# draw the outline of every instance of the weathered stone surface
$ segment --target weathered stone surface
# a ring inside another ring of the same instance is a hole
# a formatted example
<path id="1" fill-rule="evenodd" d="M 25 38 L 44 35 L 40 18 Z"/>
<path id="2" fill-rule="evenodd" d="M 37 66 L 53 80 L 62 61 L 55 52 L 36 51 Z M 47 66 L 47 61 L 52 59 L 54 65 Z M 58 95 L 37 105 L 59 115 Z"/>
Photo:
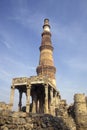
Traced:
<path id="1" fill-rule="evenodd" d="M 3 116 L 3 111 L 0 115 L 0 130 L 76 130 L 74 129 L 69 129 L 67 125 L 62 118 L 57 117 L 53 117 L 53 116 L 48 114 L 44 115 L 44 114 L 42 115 L 38 114 L 40 115 L 36 114 L 31 114 L 31 116 L 21 117 L 20 118 L 20 113 L 18 118 L 18 116 L 16 117 L 12 116 L 15 114 L 11 112 L 10 115 L 10 117 L 5 111 L 5 115 L 6 115 L 8 116 Z"/>

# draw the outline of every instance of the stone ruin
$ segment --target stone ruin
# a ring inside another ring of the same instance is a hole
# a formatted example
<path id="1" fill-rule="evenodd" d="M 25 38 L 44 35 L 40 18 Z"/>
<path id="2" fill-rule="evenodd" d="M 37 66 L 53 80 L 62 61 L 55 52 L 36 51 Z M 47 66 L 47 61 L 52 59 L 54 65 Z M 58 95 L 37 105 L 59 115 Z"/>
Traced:
<path id="1" fill-rule="evenodd" d="M 40 49 L 40 55 L 39 64 L 36 69 L 37 75 L 37 76 L 26 77 L 22 77 L 14 78 L 12 81 L 10 99 L 10 103 L 6 104 L 3 102 L 0 103 L 0 130 L 87 130 L 87 97 L 83 94 L 75 94 L 74 98 L 74 102 L 72 105 L 68 106 L 66 102 L 66 100 L 61 99 L 61 96 L 59 92 L 56 87 L 56 78 L 55 80 L 56 67 L 54 66 L 53 57 L 53 48 L 51 40 L 51 36 L 49 20 L 45 18 L 44 22 L 42 36 L 41 45 L 39 49 Z M 19 92 L 19 97 L 18 112 L 14 112 L 12 111 L 14 102 L 14 93 L 16 88 Z M 22 105 L 22 96 L 24 92 L 26 95 L 26 105 L 24 108 Z"/>

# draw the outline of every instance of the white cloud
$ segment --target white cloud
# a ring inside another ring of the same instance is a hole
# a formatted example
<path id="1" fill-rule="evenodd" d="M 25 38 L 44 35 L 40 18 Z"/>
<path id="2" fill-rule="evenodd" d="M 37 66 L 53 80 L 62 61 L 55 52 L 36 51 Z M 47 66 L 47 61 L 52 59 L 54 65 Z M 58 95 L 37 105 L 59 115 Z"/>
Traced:
<path id="1" fill-rule="evenodd" d="M 1 29 L 0 30 L 0 44 L 3 44 L 6 48 L 11 49 L 13 45 L 13 41 L 11 41 L 11 37 L 9 33 L 9 31 L 8 33 L 5 29 L 4 31 L 5 28 Z M 1 25 L 0 24 L 0 26 L 1 26 Z"/>
<path id="2" fill-rule="evenodd" d="M 11 48 L 11 45 L 8 41 L 4 40 L 0 40 L 2 44 L 4 44 L 8 49 Z"/>

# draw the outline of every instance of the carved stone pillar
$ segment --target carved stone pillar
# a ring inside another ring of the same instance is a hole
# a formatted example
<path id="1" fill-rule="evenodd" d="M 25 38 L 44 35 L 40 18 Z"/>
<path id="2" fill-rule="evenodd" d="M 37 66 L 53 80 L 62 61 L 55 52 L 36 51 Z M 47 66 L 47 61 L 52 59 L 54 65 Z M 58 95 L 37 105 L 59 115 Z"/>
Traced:
<path id="1" fill-rule="evenodd" d="M 39 102 L 39 111 L 40 113 L 44 113 L 44 104 L 43 106 L 44 102 L 43 98 L 44 99 L 43 93 L 40 97 Z"/>
<path id="2" fill-rule="evenodd" d="M 29 113 L 30 111 L 30 95 L 31 85 L 28 85 L 27 88 L 27 92 L 26 96 L 27 94 L 26 99 L 26 112 Z"/>
<path id="3" fill-rule="evenodd" d="M 44 109 L 44 113 L 48 113 L 48 85 L 46 83 L 45 88 L 45 100 Z"/>
<path id="4" fill-rule="evenodd" d="M 32 113 L 36 113 L 36 107 L 37 101 L 37 97 L 34 92 L 33 96 L 32 107 Z"/>
<path id="5" fill-rule="evenodd" d="M 14 96 L 15 88 L 14 86 L 11 86 L 11 90 L 10 97 L 10 110 L 12 110 L 14 100 Z"/>
<path id="6" fill-rule="evenodd" d="M 19 90 L 19 101 L 18 108 L 19 106 L 18 111 L 21 111 L 22 101 L 22 92 L 23 91 Z"/>
<path id="7" fill-rule="evenodd" d="M 51 106 L 53 103 L 53 88 L 51 88 L 50 92 L 51 102 Z"/>
<path id="8" fill-rule="evenodd" d="M 39 101 L 38 99 L 37 104 L 37 113 L 41 112 L 40 111 L 39 104 L 40 106 Z"/>
<path id="9" fill-rule="evenodd" d="M 55 106 L 57 106 L 57 97 L 58 99 L 57 95 L 57 91 L 55 91 Z"/>
<path id="10" fill-rule="evenodd" d="M 56 100 L 56 104 L 57 108 L 59 108 L 60 100 L 61 96 L 60 98 L 59 92 L 57 92 Z"/>
<path id="11" fill-rule="evenodd" d="M 50 107 L 50 114 L 55 115 L 53 113 L 54 109 L 53 102 L 53 88 L 51 88 L 50 91 L 51 102 Z"/>

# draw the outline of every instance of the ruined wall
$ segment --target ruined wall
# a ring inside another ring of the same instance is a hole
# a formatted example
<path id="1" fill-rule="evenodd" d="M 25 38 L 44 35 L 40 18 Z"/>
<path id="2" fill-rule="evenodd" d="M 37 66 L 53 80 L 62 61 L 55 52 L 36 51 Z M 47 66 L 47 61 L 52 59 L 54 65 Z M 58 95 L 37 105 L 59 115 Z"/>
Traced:
<path id="1" fill-rule="evenodd" d="M 0 130 L 87 130 L 87 99 L 84 94 L 76 94 L 74 97 L 74 105 L 68 107 L 65 100 L 61 100 L 57 108 L 56 106 L 56 116 L 53 116 L 49 114 L 37 114 L 21 112 L 14 112 L 7 110 L 6 109 L 8 105 L 4 103 L 0 103 Z M 71 116 L 74 114 L 75 114 L 75 116 Z M 2 108 L 4 109 L 1 109 Z M 68 111 L 69 110 L 71 111 Z"/>
<path id="2" fill-rule="evenodd" d="M 75 94 L 74 99 L 74 104 L 75 118 L 77 126 L 77 130 L 87 130 L 87 109 L 86 98 L 84 94 Z"/>
<path id="3" fill-rule="evenodd" d="M 40 114 L 29 114 L 21 112 L 17 113 L 19 112 L 15 113 L 17 112 L 4 111 L 0 111 L 0 130 L 77 130 L 74 128 L 72 127 L 74 126 L 70 127 L 68 126 L 61 117 L 53 117 L 52 115 Z"/>
<path id="4" fill-rule="evenodd" d="M 4 102 L 0 102 L 0 110 L 9 110 L 10 108 L 9 104 L 7 104 Z"/>

